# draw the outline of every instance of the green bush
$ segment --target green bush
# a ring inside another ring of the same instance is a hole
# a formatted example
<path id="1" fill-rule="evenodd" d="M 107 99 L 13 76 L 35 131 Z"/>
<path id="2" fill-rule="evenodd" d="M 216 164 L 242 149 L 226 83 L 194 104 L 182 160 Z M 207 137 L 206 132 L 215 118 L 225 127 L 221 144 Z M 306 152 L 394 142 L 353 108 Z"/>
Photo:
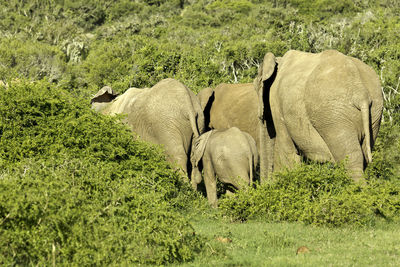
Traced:
<path id="1" fill-rule="evenodd" d="M 181 176 L 165 161 L 165 157 L 160 148 L 134 139 L 131 132 L 115 118 L 108 117 L 95 113 L 83 100 L 64 90 L 59 89 L 45 81 L 30 83 L 22 81 L 11 83 L 8 89 L 1 88 L 0 101 L 0 219 L 0 264 L 5 265 L 38 265 L 55 264 L 114 265 L 139 263 L 148 264 L 160 264 L 179 261 L 189 261 L 202 247 L 202 238 L 195 235 L 194 230 L 181 213 L 191 206 L 196 197 Z"/>
<path id="2" fill-rule="evenodd" d="M 59 264 L 107 265 L 141 263 L 150 263 L 159 264 L 177 261 L 186 261 L 192 259 L 195 253 L 201 249 L 201 239 L 195 235 L 193 228 L 187 222 L 165 199 L 163 194 L 138 188 L 139 184 L 145 184 L 136 180 L 147 179 L 139 174 L 115 179 L 116 166 L 99 162 L 94 163 L 64 155 L 63 159 L 35 160 L 24 160 L 17 166 L 1 174 L 0 193 L 0 218 L 2 218 L 0 230 L 0 262 L 4 265 L 45 265 L 51 262 Z"/>
<path id="3" fill-rule="evenodd" d="M 400 186 L 399 182 L 380 181 L 376 179 L 370 179 L 365 186 L 355 185 L 348 176 L 344 165 L 334 166 L 330 164 L 314 164 L 301 164 L 293 170 L 285 170 L 274 175 L 273 181 L 259 186 L 255 189 L 251 188 L 240 192 L 231 197 L 226 197 L 220 201 L 221 212 L 234 220 L 246 220 L 250 218 L 261 218 L 271 221 L 299 221 L 309 224 L 333 226 L 341 226 L 346 224 L 357 225 L 364 225 L 371 224 L 380 217 L 390 220 L 398 220 L 400 213 Z"/>
<path id="4" fill-rule="evenodd" d="M 46 77 L 50 80 L 56 82 L 63 80 L 63 73 L 66 67 L 64 55 L 58 48 L 35 41 L 27 43 L 25 41 L 8 38 L 2 38 L 0 45 L 0 80 L 9 80 L 15 77 L 23 78 L 40 79 Z"/>
<path id="5" fill-rule="evenodd" d="M 134 47 L 131 42 L 126 41 L 122 43 L 116 43 L 102 42 L 94 45 L 92 50 L 89 53 L 87 58 L 81 66 L 85 79 L 87 83 L 98 88 L 108 85 L 117 90 L 127 89 L 132 86 L 132 71 L 134 71 L 133 60 Z"/>
<path id="6" fill-rule="evenodd" d="M 229 9 L 235 12 L 240 13 L 248 14 L 251 10 L 253 5 L 252 3 L 246 0 L 233 1 L 229 0 L 217 0 L 208 5 L 207 6 L 206 8 L 210 10 L 224 10 Z"/>
<path id="7" fill-rule="evenodd" d="M 335 1 L 329 0 L 313 0 L 309 1 L 305 0 L 287 0 L 290 4 L 299 9 L 300 13 L 309 17 L 310 18 L 322 20 L 330 16 L 343 13 L 348 14 L 352 12 L 359 11 L 353 1 L 349 0 L 339 0 Z"/>
<path id="8" fill-rule="evenodd" d="M 395 181 L 400 179 L 400 154 L 398 153 L 400 150 L 400 125 L 391 123 L 385 122 L 381 127 L 378 139 L 374 147 L 376 151 L 373 151 L 373 161 L 367 166 L 366 172 L 368 177 L 374 177 L 385 180 Z"/>
<path id="9" fill-rule="evenodd" d="M 139 13 L 142 9 L 142 5 L 139 3 L 128 0 L 122 0 L 115 3 L 116 4 L 110 6 L 107 11 L 108 13 L 108 19 L 111 21 L 120 19 L 130 15 L 131 14 Z"/>

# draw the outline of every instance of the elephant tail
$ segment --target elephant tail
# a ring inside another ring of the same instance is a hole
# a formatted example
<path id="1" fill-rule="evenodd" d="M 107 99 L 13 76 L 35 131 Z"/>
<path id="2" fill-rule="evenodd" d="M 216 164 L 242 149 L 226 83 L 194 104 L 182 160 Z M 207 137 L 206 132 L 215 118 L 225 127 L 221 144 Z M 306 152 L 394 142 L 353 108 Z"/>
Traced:
<path id="1" fill-rule="evenodd" d="M 251 186 L 254 180 L 253 181 L 254 177 L 254 155 L 253 157 L 252 153 L 250 153 L 249 158 L 249 162 L 250 174 L 250 178 L 249 185 Z"/>
<path id="2" fill-rule="evenodd" d="M 198 114 L 196 114 L 193 112 L 189 112 L 189 118 L 192 130 L 195 138 L 199 137 L 200 135 L 199 128 L 198 130 L 197 120 Z"/>
<path id="3" fill-rule="evenodd" d="M 369 102 L 362 103 L 361 108 L 362 122 L 364 134 L 365 146 L 366 151 L 364 151 L 367 163 L 373 162 L 372 161 L 371 143 L 371 139 L 370 120 L 370 113 L 369 104 Z"/>
<path id="4" fill-rule="evenodd" d="M 191 159 L 191 163 L 194 168 L 197 167 L 199 162 L 203 156 L 205 151 L 206 146 L 208 142 L 208 140 L 214 130 L 211 130 L 193 139 L 191 154 L 190 161 Z"/>

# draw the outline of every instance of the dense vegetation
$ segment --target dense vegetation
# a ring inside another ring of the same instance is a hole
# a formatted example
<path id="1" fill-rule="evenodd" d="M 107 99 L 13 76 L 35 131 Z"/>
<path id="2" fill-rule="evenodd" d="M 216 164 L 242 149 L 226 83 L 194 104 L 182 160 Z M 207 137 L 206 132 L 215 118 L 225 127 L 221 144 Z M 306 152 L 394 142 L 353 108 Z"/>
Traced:
<path id="1" fill-rule="evenodd" d="M 104 117 L 94 112 L 83 102 L 68 92 L 44 81 L 31 83 L 20 82 L 3 91 L 0 97 L 0 123 L 1 141 L 0 166 L 2 170 L 0 188 L 0 244 L 1 248 L 0 261 L 3 265 L 22 264 L 69 264 L 100 265 L 142 263 L 160 263 L 191 259 L 202 246 L 201 239 L 193 234 L 193 229 L 179 213 L 195 197 L 183 179 L 166 163 L 161 149 L 133 139 L 129 130 L 114 118 Z"/>
<path id="2" fill-rule="evenodd" d="M 335 49 L 360 59 L 375 69 L 381 80 L 385 102 L 383 122 L 373 155 L 374 161 L 367 170 L 367 186 L 354 186 L 348 178 L 344 167 L 312 164 L 299 166 L 296 170 L 278 174 L 273 182 L 221 200 L 221 214 L 240 221 L 255 218 L 271 221 L 300 221 L 311 224 L 335 226 L 372 224 L 380 218 L 398 221 L 400 208 L 400 2 L 393 0 L 313 0 L 262 1 L 258 0 L 116 0 L 112 1 L 98 0 L 11 1 L 0 0 L 0 78 L 8 87 L 0 86 L 0 263 L 9 265 L 64 264 L 104 265 L 139 263 L 163 263 L 192 260 L 205 247 L 203 237 L 196 235 L 185 214 L 203 203 L 187 186 L 179 175 L 165 161 L 160 149 L 131 138 L 130 132 L 115 119 L 101 116 L 90 110 L 88 100 L 101 86 L 108 85 L 121 92 L 132 86 L 148 88 L 166 76 L 176 78 L 195 91 L 224 82 L 251 82 L 264 55 L 269 50 L 279 57 L 291 48 L 316 53 L 326 49 Z"/>
<path id="3" fill-rule="evenodd" d="M 361 225 L 373 225 L 381 219 L 389 221 L 400 221 L 400 183 L 398 179 L 390 182 L 382 179 L 370 178 L 365 186 L 355 185 L 348 176 L 344 163 L 338 166 L 313 164 L 307 165 L 302 164 L 293 170 L 280 172 L 275 175 L 273 183 L 263 184 L 255 189 L 251 188 L 246 191 L 239 192 L 233 197 L 226 197 L 220 204 L 220 209 L 233 220 L 243 221 L 253 218 L 262 218 L 271 221 L 299 221 L 309 224 L 326 226 Z"/>

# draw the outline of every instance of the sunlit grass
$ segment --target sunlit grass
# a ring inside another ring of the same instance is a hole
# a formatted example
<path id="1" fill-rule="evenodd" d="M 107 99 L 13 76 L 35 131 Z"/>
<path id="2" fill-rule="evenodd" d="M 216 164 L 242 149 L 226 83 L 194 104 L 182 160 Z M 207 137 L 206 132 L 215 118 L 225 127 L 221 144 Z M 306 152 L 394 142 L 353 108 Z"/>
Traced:
<path id="1" fill-rule="evenodd" d="M 400 224 L 379 222 L 375 227 L 360 228 L 356 227 L 332 228 L 309 226 L 298 223 L 267 223 L 260 221 L 251 221 L 244 223 L 231 223 L 215 219 L 201 218 L 191 219 L 196 232 L 206 237 L 207 241 L 205 252 L 197 257 L 194 262 L 188 263 L 181 266 L 324 266 L 400 266 Z M 310 251 L 303 254 L 297 254 L 297 249 L 302 246 L 306 246 Z M 232 241 L 225 243 L 217 240 L 218 237 L 225 237 Z"/>

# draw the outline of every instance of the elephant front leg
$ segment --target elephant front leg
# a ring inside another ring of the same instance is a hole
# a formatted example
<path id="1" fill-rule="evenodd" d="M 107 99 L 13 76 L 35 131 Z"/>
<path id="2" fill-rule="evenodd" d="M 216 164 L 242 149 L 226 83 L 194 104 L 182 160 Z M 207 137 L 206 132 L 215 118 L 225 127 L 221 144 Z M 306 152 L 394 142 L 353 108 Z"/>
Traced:
<path id="1" fill-rule="evenodd" d="M 288 131 L 286 127 L 283 123 L 277 123 L 276 130 L 276 134 L 277 136 L 275 140 L 274 153 L 274 171 L 278 171 L 286 167 L 291 168 L 296 164 L 300 163 L 301 159 L 291 137 L 290 136 Z"/>
<path id="2" fill-rule="evenodd" d="M 214 208 L 218 207 L 217 206 L 217 186 L 215 173 L 211 160 L 203 160 L 204 168 L 204 181 L 206 188 L 207 196 L 209 204 Z"/>
<path id="3" fill-rule="evenodd" d="M 258 152 L 260 160 L 259 159 L 260 167 L 260 182 L 263 183 L 267 182 L 269 177 L 271 177 L 273 169 L 273 163 L 274 155 L 273 157 L 274 145 L 274 138 L 271 138 L 268 132 L 267 125 L 260 121 L 259 124 L 258 128 L 260 141 L 260 147 Z"/>

